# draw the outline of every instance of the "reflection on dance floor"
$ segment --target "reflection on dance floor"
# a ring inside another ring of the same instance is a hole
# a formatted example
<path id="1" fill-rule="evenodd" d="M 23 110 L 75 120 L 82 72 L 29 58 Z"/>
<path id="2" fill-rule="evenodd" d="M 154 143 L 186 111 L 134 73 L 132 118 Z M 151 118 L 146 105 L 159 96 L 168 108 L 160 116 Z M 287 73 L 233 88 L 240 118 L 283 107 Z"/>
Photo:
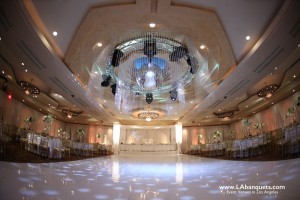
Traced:
<path id="1" fill-rule="evenodd" d="M 300 179 L 300 159 L 284 160 L 280 161 L 256 162 L 219 160 L 207 158 L 202 158 L 186 155 L 157 155 L 153 156 L 149 155 L 114 155 L 110 156 L 70 162 L 29 164 L 21 163 L 0 162 L 0 199 L 105 199 L 110 200 L 114 199 L 119 200 L 153 199 L 157 200 L 166 199 L 174 200 L 175 199 L 189 200 L 208 199 L 299 199 L 300 195 L 298 187 L 298 183 Z M 284 188 L 268 190 L 268 191 L 260 189 L 248 189 L 244 186 L 263 186 L 261 185 L 276 186 L 284 186 Z M 234 189 L 219 188 L 225 186 L 234 186 Z"/>

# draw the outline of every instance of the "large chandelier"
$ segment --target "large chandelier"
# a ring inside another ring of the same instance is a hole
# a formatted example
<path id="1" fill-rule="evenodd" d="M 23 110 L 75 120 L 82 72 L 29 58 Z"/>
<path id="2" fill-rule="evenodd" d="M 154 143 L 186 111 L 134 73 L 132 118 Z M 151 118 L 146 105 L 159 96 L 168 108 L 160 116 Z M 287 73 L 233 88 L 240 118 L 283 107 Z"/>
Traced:
<path id="1" fill-rule="evenodd" d="M 136 35 L 117 44 L 112 50 L 107 60 L 106 72 L 103 75 L 103 81 L 100 86 L 107 87 L 111 85 L 113 95 L 116 93 L 116 88 L 124 89 L 135 94 L 154 94 L 165 93 L 176 90 L 178 88 L 190 83 L 193 78 L 200 70 L 202 64 L 206 58 L 198 52 L 192 48 L 189 42 L 185 40 L 181 42 L 175 40 L 166 34 L 154 32 L 143 32 Z"/>
<path id="2" fill-rule="evenodd" d="M 20 86 L 24 91 L 26 95 L 32 95 L 33 97 L 37 97 L 38 94 L 40 94 L 40 89 L 36 86 L 31 83 L 30 83 L 26 81 L 20 81 L 19 84 Z M 32 79 L 31 82 L 33 81 Z"/>
<path id="3" fill-rule="evenodd" d="M 272 85 L 267 85 L 258 91 L 257 94 L 258 97 L 264 97 L 271 98 L 273 94 L 279 87 L 279 85 L 275 84 L 270 84 Z"/>
<path id="4" fill-rule="evenodd" d="M 145 119 L 146 121 L 150 121 L 156 119 L 162 118 L 165 117 L 166 113 L 164 110 L 158 109 L 153 109 L 147 108 L 149 109 L 138 109 L 133 111 L 132 113 L 132 117 L 139 119 Z"/>
<path id="5" fill-rule="evenodd" d="M 83 113 L 83 111 L 67 109 L 62 109 L 62 113 L 66 115 L 68 119 L 69 118 L 70 119 L 71 118 L 79 115 Z"/>

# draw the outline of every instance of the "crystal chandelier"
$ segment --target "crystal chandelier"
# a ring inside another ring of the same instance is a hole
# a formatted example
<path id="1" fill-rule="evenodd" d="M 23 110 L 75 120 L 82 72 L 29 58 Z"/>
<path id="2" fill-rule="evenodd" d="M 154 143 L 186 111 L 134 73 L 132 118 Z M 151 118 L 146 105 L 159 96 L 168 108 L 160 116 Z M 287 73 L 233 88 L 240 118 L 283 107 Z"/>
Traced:
<path id="1" fill-rule="evenodd" d="M 133 111 L 132 113 L 132 117 L 139 119 L 145 119 L 146 121 L 150 121 L 156 119 L 163 118 L 166 114 L 167 113 L 163 110 L 159 109 L 153 109 L 147 108 L 149 109 L 138 109 Z"/>
<path id="2" fill-rule="evenodd" d="M 195 50 L 186 39 L 180 42 L 175 40 L 169 35 L 165 33 L 149 32 L 142 32 L 120 42 L 113 48 L 107 59 L 107 65 L 104 73 L 102 74 L 103 80 L 101 84 L 102 87 L 107 87 L 111 85 L 112 92 L 114 95 L 120 89 L 125 90 L 134 94 L 141 94 L 147 96 L 155 94 L 168 93 L 174 91 L 170 97 L 173 101 L 177 99 L 173 97 L 178 88 L 190 83 L 193 78 L 200 70 L 202 64 L 207 61 L 205 57 Z"/>
<path id="3" fill-rule="evenodd" d="M 273 94 L 279 87 L 279 85 L 275 84 L 270 84 L 272 85 L 267 85 L 263 88 L 258 91 L 257 94 L 258 97 L 262 97 L 271 98 Z"/>
<path id="4" fill-rule="evenodd" d="M 24 91 L 26 95 L 32 95 L 33 97 L 37 97 L 38 94 L 40 94 L 40 89 L 34 85 L 33 84 L 26 81 L 20 81 L 19 84 L 20 86 Z M 33 81 L 33 79 L 31 79 L 31 83 Z"/>

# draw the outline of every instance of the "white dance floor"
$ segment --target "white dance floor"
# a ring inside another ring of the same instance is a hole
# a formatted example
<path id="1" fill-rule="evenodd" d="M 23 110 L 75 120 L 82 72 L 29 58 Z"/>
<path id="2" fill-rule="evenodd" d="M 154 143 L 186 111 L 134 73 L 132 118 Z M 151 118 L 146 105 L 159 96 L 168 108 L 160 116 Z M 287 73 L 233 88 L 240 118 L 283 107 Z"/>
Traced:
<path id="1" fill-rule="evenodd" d="M 49 199 L 62 200 L 77 199 L 132 200 L 147 199 L 160 200 L 165 199 L 170 200 L 229 199 L 300 199 L 300 159 L 264 162 L 232 161 L 196 157 L 187 155 L 158 155 L 154 156 L 146 155 L 114 155 L 105 157 L 69 162 L 32 164 L 28 163 L 20 163 L 0 162 L 0 199 L 6 200 L 23 199 L 32 199 L 45 200 Z M 269 188 L 258 188 L 266 185 Z"/>

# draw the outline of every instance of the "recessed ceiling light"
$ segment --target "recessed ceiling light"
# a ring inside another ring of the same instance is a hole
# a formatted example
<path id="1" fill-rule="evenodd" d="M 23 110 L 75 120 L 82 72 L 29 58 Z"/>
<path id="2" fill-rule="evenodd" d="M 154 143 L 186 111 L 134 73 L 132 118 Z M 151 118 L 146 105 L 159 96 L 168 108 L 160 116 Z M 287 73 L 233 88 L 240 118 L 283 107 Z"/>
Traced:
<path id="1" fill-rule="evenodd" d="M 275 71 L 277 68 L 278 67 L 275 67 Z"/>
<path id="2" fill-rule="evenodd" d="M 250 35 L 246 36 L 246 40 L 250 40 L 250 36 L 248 36 Z"/>
<path id="3" fill-rule="evenodd" d="M 271 104 L 273 105 L 275 103 L 272 102 Z"/>
<path id="4" fill-rule="evenodd" d="M 300 47 L 300 44 L 298 44 L 298 47 Z"/>
<path id="5" fill-rule="evenodd" d="M 53 33 L 53 36 L 57 36 L 58 34 L 55 30 Z"/>
<path id="6" fill-rule="evenodd" d="M 296 78 L 296 75 L 294 75 L 293 78 Z"/>
<path id="7" fill-rule="evenodd" d="M 52 104 L 47 104 L 50 106 Z"/>
<path id="8" fill-rule="evenodd" d="M 153 28 L 157 25 L 154 23 L 150 23 L 149 26 L 151 28 Z"/>
<path id="9" fill-rule="evenodd" d="M 98 71 L 95 71 L 94 74 L 98 74 Z"/>
<path id="10" fill-rule="evenodd" d="M 256 111 L 252 112 L 255 113 L 255 112 Z"/>
<path id="11" fill-rule="evenodd" d="M 25 72 L 28 72 L 28 69 L 25 69 Z"/>
<path id="12" fill-rule="evenodd" d="M 105 103 L 106 101 L 107 100 L 102 101 Z"/>
<path id="13" fill-rule="evenodd" d="M 247 108 L 248 108 L 247 104 L 246 107 Z"/>
<path id="14" fill-rule="evenodd" d="M 193 102 L 194 101 L 189 102 L 192 104 Z"/>
<path id="15" fill-rule="evenodd" d="M 6 72 L 2 71 L 2 75 L 3 74 Z"/>
<path id="16" fill-rule="evenodd" d="M 295 90 L 292 91 L 295 92 Z"/>
<path id="17" fill-rule="evenodd" d="M 97 46 L 100 47 L 102 46 L 102 43 L 99 42 L 98 44 L 97 42 Z"/>
<path id="18" fill-rule="evenodd" d="M 205 45 L 201 45 L 200 48 L 200 49 L 204 49 L 205 47 Z"/>
<path id="19" fill-rule="evenodd" d="M 21 100 L 24 102 L 26 100 Z"/>
<path id="20" fill-rule="evenodd" d="M 22 61 L 21 65 L 24 66 L 24 63 Z"/>

